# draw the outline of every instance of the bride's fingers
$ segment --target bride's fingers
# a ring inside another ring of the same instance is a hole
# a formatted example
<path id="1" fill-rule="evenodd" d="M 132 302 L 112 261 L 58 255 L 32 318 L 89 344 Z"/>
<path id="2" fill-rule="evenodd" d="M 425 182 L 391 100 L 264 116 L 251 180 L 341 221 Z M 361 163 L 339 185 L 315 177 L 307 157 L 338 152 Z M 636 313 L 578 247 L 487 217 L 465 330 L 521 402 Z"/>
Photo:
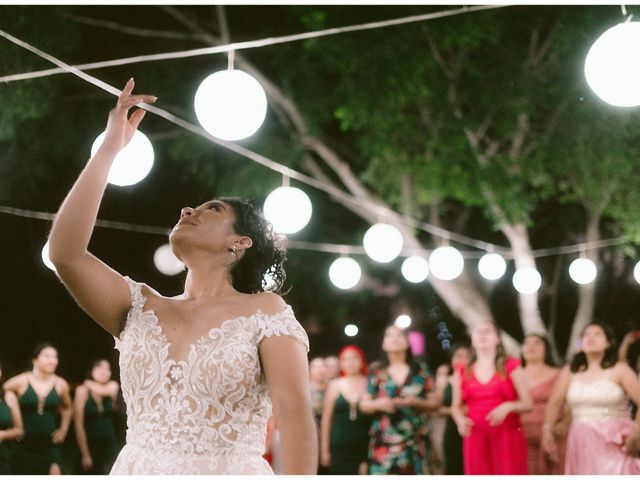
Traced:
<path id="1" fill-rule="evenodd" d="M 134 79 L 130 78 L 125 85 L 120 95 L 119 96 L 119 100 L 123 99 L 130 95 L 135 85 Z"/>
<path id="2" fill-rule="evenodd" d="M 119 104 L 120 108 L 128 110 L 134 106 L 143 103 L 154 103 L 158 98 L 152 95 L 148 95 L 144 94 L 145 95 L 135 95 L 131 96 L 126 99 L 122 100 Z"/>
<path id="3" fill-rule="evenodd" d="M 137 129 L 140 123 L 144 117 L 146 113 L 146 111 L 141 109 L 137 109 L 131 116 L 129 120 L 130 125 L 135 129 Z"/>

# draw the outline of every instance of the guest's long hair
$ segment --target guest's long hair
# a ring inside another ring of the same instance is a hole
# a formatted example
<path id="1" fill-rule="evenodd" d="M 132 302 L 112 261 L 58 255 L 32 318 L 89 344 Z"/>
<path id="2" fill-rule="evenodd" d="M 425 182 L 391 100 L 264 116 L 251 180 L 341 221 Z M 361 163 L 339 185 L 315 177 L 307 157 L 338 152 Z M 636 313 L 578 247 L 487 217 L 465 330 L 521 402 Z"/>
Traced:
<path id="1" fill-rule="evenodd" d="M 394 328 L 400 331 L 404 337 L 407 343 L 407 348 L 405 352 L 405 363 L 409 366 L 410 370 L 410 375 L 414 375 L 416 373 L 420 370 L 420 365 L 415 360 L 411 351 L 411 348 L 406 330 L 400 328 L 392 324 L 386 327 L 384 331 L 386 332 L 389 328 Z M 388 355 L 385 353 L 381 359 L 371 364 L 370 371 L 375 369 L 386 370 L 389 366 L 389 362 Z"/>
<path id="2" fill-rule="evenodd" d="M 366 356 L 363 350 L 359 347 L 355 345 L 351 344 L 344 347 L 340 350 L 338 357 L 341 360 L 344 353 L 349 352 L 353 352 L 357 354 L 361 362 L 360 374 L 366 376 L 368 372 L 368 366 Z M 341 377 L 345 376 L 345 374 L 341 368 L 340 373 Z"/>
<path id="3" fill-rule="evenodd" d="M 506 370 L 505 366 L 506 362 L 507 354 L 501 339 L 501 330 L 495 322 L 487 321 L 485 323 L 491 325 L 494 329 L 498 339 L 498 344 L 496 347 L 496 352 L 494 360 L 495 370 L 501 378 L 504 378 L 506 374 Z M 473 365 L 477 360 L 477 354 L 472 343 L 471 345 L 471 354 L 469 362 L 465 368 L 465 375 L 470 378 Z"/>
<path id="4" fill-rule="evenodd" d="M 544 346 L 544 357 L 543 361 L 545 365 L 553 367 L 557 366 L 555 362 L 552 354 L 551 347 L 550 343 L 548 339 L 544 334 L 536 333 L 530 333 L 524 336 L 524 341 L 529 337 L 537 337 L 543 342 Z M 526 361 L 521 353 L 521 363 L 522 367 L 526 367 Z"/>
<path id="5" fill-rule="evenodd" d="M 584 327 L 581 333 L 581 339 L 584 335 L 586 329 L 592 326 L 598 326 L 604 333 L 609 345 L 605 350 L 602 360 L 600 363 L 601 368 L 606 369 L 613 367 L 617 363 L 618 359 L 617 345 L 613 331 L 609 326 L 597 320 L 594 320 Z M 570 371 L 575 373 L 586 369 L 588 365 L 586 355 L 582 349 L 573 356 L 570 365 Z"/>

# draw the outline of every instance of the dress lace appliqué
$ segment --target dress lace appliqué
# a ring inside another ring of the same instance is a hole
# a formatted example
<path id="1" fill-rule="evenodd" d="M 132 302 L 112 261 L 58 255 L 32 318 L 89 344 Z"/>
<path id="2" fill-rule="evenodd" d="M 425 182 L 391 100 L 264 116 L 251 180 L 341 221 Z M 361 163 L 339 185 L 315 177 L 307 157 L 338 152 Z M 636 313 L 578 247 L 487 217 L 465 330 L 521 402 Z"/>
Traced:
<path id="1" fill-rule="evenodd" d="M 275 315 L 268 315 L 259 310 L 252 315 L 227 320 L 191 345 L 187 359 L 176 361 L 169 357 L 169 343 L 153 311 L 144 309 L 145 300 L 141 291 L 141 285 L 125 276 L 130 289 L 132 305 L 120 338 L 115 338 L 115 348 L 119 350 L 122 391 L 127 408 L 127 441 L 112 469 L 111 474 L 272 474 L 269 465 L 262 458 L 265 448 L 266 423 L 271 413 L 271 403 L 259 360 L 258 347 L 262 339 L 276 335 L 292 336 L 309 350 L 308 335 L 297 321 L 290 306 Z"/>

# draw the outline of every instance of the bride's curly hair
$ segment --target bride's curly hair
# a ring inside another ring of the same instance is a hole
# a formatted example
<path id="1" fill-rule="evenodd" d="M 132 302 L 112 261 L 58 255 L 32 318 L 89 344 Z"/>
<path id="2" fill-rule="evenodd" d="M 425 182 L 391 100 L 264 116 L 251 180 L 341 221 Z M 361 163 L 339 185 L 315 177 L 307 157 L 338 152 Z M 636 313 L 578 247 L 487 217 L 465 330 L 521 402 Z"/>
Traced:
<path id="1" fill-rule="evenodd" d="M 220 197 L 219 199 L 232 207 L 236 216 L 234 227 L 236 233 L 249 237 L 252 241 L 252 247 L 245 250 L 244 255 L 236 262 L 231 271 L 233 287 L 237 290 L 244 293 L 257 293 L 265 291 L 280 293 L 286 279 L 284 264 L 286 260 L 286 252 L 285 237 L 276 234 L 273 230 L 273 226 L 264 217 L 261 209 L 254 200 L 237 197 Z M 265 273 L 271 278 L 269 285 L 265 279 Z"/>

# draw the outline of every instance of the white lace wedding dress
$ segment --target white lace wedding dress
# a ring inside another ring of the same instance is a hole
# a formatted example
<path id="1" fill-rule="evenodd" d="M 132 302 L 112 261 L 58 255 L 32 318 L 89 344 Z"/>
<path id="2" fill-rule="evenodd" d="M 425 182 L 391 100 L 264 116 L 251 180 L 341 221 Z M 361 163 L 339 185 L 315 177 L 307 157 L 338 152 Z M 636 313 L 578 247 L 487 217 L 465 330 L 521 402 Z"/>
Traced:
<path id="1" fill-rule="evenodd" d="M 131 292 L 132 304 L 125 327 L 119 339 L 115 337 L 115 346 L 120 352 L 120 370 L 122 391 L 127 408 L 127 426 L 126 443 L 111 470 L 112 474 L 273 474 L 271 468 L 262 457 L 265 450 L 266 423 L 271 413 L 271 405 L 258 354 L 258 346 L 263 338 L 278 335 L 290 335 L 309 348 L 307 335 L 295 318 L 290 305 L 276 315 L 267 315 L 260 311 L 250 316 L 229 319 L 191 345 L 188 358 L 177 362 L 169 358 L 169 344 L 153 311 L 144 309 L 145 299 L 141 292 L 141 285 L 126 277 Z"/>

